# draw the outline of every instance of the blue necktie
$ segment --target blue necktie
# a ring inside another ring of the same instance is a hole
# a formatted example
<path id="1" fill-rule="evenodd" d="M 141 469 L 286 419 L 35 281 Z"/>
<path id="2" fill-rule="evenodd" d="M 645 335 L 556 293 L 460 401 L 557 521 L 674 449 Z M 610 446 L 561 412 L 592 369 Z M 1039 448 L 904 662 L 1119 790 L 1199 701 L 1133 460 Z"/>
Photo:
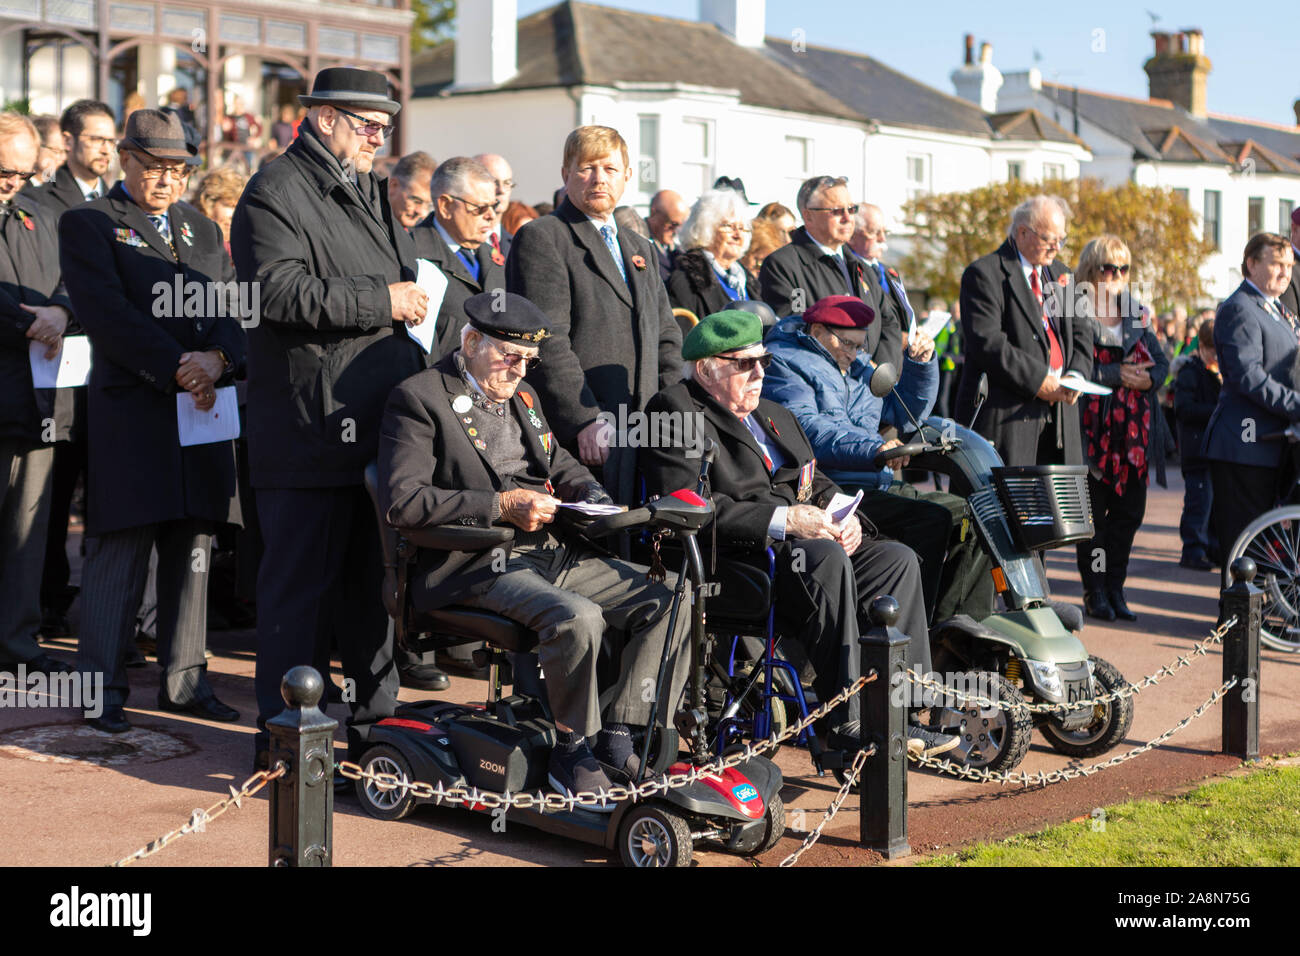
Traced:
<path id="1" fill-rule="evenodd" d="M 462 247 L 458 250 L 457 255 L 466 267 L 470 275 L 475 281 L 479 281 L 480 270 L 479 265 L 475 257 Z"/>
<path id="2" fill-rule="evenodd" d="M 604 240 L 625 283 L 627 282 L 627 276 L 625 267 L 615 239 L 614 228 L 608 225 L 604 225 L 599 228 L 600 233 Z"/>
<path id="3" fill-rule="evenodd" d="M 847 265 L 841 253 L 835 253 L 830 256 L 838 267 L 842 274 L 848 284 L 848 294 L 853 295 L 852 289 L 853 283 L 848 271 Z"/>
<path id="4" fill-rule="evenodd" d="M 914 320 L 914 313 L 905 291 L 902 287 L 900 282 L 898 286 L 898 291 L 902 300 L 908 321 L 909 328 Z M 876 266 L 884 292 L 887 296 L 890 292 L 891 286 L 885 268 L 877 259 Z"/>

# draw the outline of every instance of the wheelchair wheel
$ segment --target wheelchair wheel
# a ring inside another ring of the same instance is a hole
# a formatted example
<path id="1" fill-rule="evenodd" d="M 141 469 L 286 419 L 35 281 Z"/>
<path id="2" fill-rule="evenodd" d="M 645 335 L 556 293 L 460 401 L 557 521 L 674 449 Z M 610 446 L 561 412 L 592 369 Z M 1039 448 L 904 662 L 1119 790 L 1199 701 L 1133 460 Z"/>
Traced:
<path id="1" fill-rule="evenodd" d="M 693 850 L 690 828 L 685 819 L 663 805 L 652 803 L 635 807 L 625 815 L 620 825 L 617 840 L 620 857 L 626 867 L 686 867 L 691 865 Z"/>
<path id="2" fill-rule="evenodd" d="M 356 793 L 366 814 L 381 820 L 397 820 L 407 815 L 415 805 L 415 799 L 408 788 L 401 787 L 385 788 L 370 780 L 356 780 Z M 412 779 L 410 764 L 398 750 L 386 744 L 376 744 L 365 753 L 361 762 L 362 770 L 374 774 L 391 774 L 404 783 L 410 783 Z"/>
<path id="3" fill-rule="evenodd" d="M 1233 561 L 1243 556 L 1253 559 L 1258 567 L 1254 583 L 1265 592 L 1260 634 L 1261 643 L 1269 648 L 1291 653 L 1300 652 L 1300 504 L 1275 509 L 1261 515 L 1246 527 L 1232 547 L 1224 562 L 1224 582 L 1230 583 L 1229 569 Z"/>

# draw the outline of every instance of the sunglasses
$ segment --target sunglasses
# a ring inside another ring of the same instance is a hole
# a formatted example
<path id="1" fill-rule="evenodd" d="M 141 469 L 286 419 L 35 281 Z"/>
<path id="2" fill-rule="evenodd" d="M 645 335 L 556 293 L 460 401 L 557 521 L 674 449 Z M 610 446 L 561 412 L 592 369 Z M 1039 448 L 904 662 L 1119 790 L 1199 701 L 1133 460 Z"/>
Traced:
<path id="1" fill-rule="evenodd" d="M 0 180 L 15 179 L 28 179 L 35 175 L 36 170 L 20 170 L 4 168 L 0 168 Z"/>
<path id="2" fill-rule="evenodd" d="M 531 355 L 505 350 L 494 344 L 495 349 L 503 362 L 507 367 L 512 369 L 523 363 L 526 369 L 530 366 L 534 368 L 541 364 L 540 355 Z"/>
<path id="3" fill-rule="evenodd" d="M 394 124 L 385 125 L 373 120 L 369 120 L 351 111 L 335 106 L 334 109 L 338 112 L 359 121 L 361 125 L 351 128 L 366 138 L 380 132 L 385 140 L 390 138 L 395 129 Z"/>
<path id="4" fill-rule="evenodd" d="M 735 363 L 738 372 L 747 374 L 752 372 L 756 364 L 765 370 L 770 366 L 773 358 L 772 353 L 764 353 L 756 356 L 738 357 L 732 357 L 721 355 L 716 357 L 725 361 Z"/>
<path id="5" fill-rule="evenodd" d="M 852 216 L 857 214 L 859 207 L 856 203 L 852 205 L 839 207 L 806 207 L 808 211 L 827 213 L 836 218 L 841 218 L 845 216 Z"/>
<path id="6" fill-rule="evenodd" d="M 475 204 L 461 197 L 450 194 L 444 194 L 454 201 L 460 202 L 465 206 L 468 213 L 473 217 L 481 217 L 490 214 L 495 214 L 497 207 L 497 203 Z"/>
<path id="7" fill-rule="evenodd" d="M 1105 263 L 1100 266 L 1099 272 L 1105 277 L 1112 278 L 1119 276 L 1127 276 L 1130 270 L 1130 264 L 1116 265 L 1112 263 Z"/>

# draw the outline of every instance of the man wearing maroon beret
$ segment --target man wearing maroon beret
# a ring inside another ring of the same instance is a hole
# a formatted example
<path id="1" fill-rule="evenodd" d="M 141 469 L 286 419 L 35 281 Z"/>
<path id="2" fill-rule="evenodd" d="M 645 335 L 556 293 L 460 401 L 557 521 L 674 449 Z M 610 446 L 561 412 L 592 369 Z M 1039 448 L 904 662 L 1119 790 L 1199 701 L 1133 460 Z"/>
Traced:
<path id="1" fill-rule="evenodd" d="M 807 434 L 820 468 L 841 487 L 863 489 L 862 511 L 881 533 L 910 546 L 919 556 L 928 620 L 936 623 L 962 611 L 978 619 L 992 612 L 993 593 L 987 560 L 978 549 L 973 536 L 961 534 L 970 517 L 964 499 L 939 491 L 922 492 L 894 475 L 907 461 L 900 458 L 883 467 L 875 461 L 877 455 L 901 444 L 898 438 L 884 439 L 881 429 L 896 429 L 900 435 L 912 430 L 908 412 L 919 421 L 929 415 L 937 395 L 938 371 L 932 340 L 917 330 L 905 350 L 899 384 L 885 400 L 874 395 L 868 385 L 876 367 L 863 347 L 867 329 L 875 319 L 872 308 L 854 296 L 830 296 L 818 301 L 805 314 L 782 320 L 765 339 L 773 358 L 763 384 L 762 396 L 789 409 Z"/>

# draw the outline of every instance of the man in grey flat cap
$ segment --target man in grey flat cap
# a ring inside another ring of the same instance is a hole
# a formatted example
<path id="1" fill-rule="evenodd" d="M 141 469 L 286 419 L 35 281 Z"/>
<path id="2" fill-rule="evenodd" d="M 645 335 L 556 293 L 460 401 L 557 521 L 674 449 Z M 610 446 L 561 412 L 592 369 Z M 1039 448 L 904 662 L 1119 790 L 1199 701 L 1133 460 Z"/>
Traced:
<path id="1" fill-rule="evenodd" d="M 352 710 L 348 731 L 349 750 L 356 756 L 374 722 L 393 713 L 398 684 L 387 617 L 381 602 L 382 562 L 374 513 L 363 483 L 364 468 L 376 456 L 383 403 L 392 387 L 422 366 L 406 327 L 425 321 L 429 297 L 414 283 L 414 248 L 372 170 L 375 153 L 389 136 L 398 107 L 381 73 L 342 67 L 322 70 L 300 102 L 310 109 L 295 141 L 251 180 L 233 216 L 231 243 L 240 280 L 260 284 L 261 322 L 249 330 L 248 432 L 251 476 L 266 548 L 257 577 L 258 654 L 255 684 L 259 710 L 255 762 L 267 760 L 266 720 L 280 712 L 279 681 L 290 667 L 308 663 L 327 674 L 331 637 L 336 634 Z"/>

